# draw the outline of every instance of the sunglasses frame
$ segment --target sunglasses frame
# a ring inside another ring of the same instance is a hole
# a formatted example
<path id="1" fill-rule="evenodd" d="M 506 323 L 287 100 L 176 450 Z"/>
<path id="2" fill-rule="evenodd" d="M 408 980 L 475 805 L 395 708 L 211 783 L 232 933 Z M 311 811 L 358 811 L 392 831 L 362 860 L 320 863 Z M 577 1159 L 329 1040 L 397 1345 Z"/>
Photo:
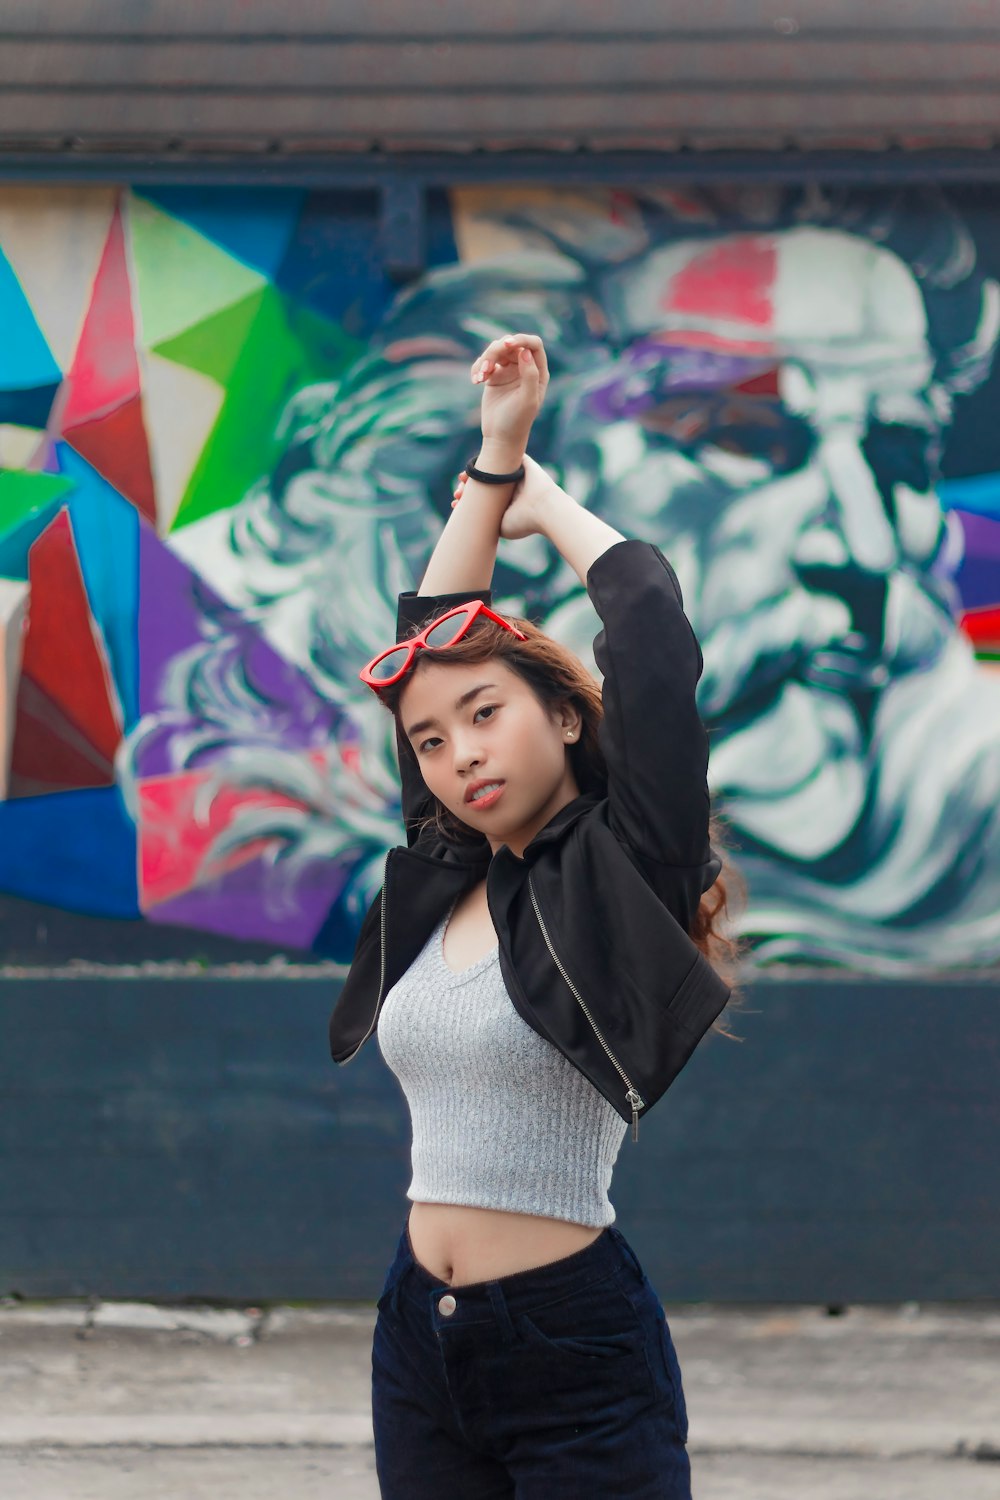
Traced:
<path id="1" fill-rule="evenodd" d="M 476 619 L 483 615 L 508 630 L 520 640 L 526 640 L 527 636 L 489 608 L 482 600 L 471 600 L 454 607 L 428 623 L 418 634 L 397 642 L 376 655 L 357 675 L 368 686 L 377 691 L 398 682 L 410 668 L 419 649 L 435 651 L 447 649 L 462 639 Z M 444 646 L 435 646 L 428 643 L 427 636 L 445 621 L 463 613 L 467 614 L 466 622 Z M 402 647 L 408 648 L 403 666 L 390 677 L 375 678 L 372 671 L 382 660 Z"/>

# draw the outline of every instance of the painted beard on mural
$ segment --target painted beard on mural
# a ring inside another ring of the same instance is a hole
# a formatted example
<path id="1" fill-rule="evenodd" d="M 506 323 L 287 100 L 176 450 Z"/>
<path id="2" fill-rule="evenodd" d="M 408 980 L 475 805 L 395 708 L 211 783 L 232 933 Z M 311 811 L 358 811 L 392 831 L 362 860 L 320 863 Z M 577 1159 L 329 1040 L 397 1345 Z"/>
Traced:
<path id="1" fill-rule="evenodd" d="M 365 357 L 341 383 L 302 391 L 284 415 L 285 460 L 238 508 L 182 530 L 176 543 L 242 611 L 342 709 L 356 741 L 306 821 L 287 831 L 293 858 L 339 857 L 352 867 L 348 906 L 358 915 L 380 882 L 383 852 L 399 838 L 391 721 L 356 681 L 356 665 L 392 635 L 396 591 L 416 586 L 447 511 L 453 478 L 477 444 L 478 402 L 467 367 L 486 339 L 513 328 L 534 328 L 545 338 L 553 380 L 530 450 L 574 496 L 626 532 L 659 542 L 676 566 L 706 661 L 698 702 L 712 737 L 711 789 L 730 826 L 750 895 L 740 923 L 758 962 L 831 960 L 886 974 L 1000 959 L 1000 679 L 980 666 L 956 622 L 961 533 L 935 494 L 936 465 L 956 398 L 986 378 L 997 335 L 997 287 L 976 271 L 973 240 L 944 203 L 920 209 L 805 197 L 772 216 L 707 202 L 617 196 L 618 222 L 586 209 L 490 212 L 522 246 L 434 271 L 400 295 Z M 591 664 L 596 615 L 576 578 L 541 539 L 501 545 L 493 596 L 500 608 L 529 612 Z M 223 776 L 229 784 L 251 763 L 281 784 L 281 752 L 235 746 Z M 193 675 L 209 680 L 204 657 L 175 676 L 178 707 L 189 701 Z"/>

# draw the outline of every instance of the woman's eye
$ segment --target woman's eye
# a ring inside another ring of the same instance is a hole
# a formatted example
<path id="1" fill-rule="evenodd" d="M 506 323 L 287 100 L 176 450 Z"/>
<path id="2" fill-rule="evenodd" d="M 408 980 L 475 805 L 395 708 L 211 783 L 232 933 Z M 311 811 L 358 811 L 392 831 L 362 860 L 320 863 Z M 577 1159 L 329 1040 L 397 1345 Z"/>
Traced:
<path id="1" fill-rule="evenodd" d="M 417 752 L 421 754 L 426 752 L 432 749 L 441 742 L 440 737 L 430 737 L 417 744 Z M 474 720 L 481 714 L 485 714 L 492 715 L 500 705 L 484 705 L 475 711 Z"/>

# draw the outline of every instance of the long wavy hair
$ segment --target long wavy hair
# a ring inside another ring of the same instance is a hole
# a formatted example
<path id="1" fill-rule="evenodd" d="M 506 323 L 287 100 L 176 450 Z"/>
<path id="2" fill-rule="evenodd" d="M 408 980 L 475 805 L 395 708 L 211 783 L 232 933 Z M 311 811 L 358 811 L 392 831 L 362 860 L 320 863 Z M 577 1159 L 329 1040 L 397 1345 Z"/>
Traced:
<path id="1" fill-rule="evenodd" d="M 524 617 L 503 616 L 527 637 L 523 642 L 492 621 L 480 617 L 462 639 L 452 646 L 418 653 L 411 672 L 428 659 L 441 664 L 479 664 L 497 658 L 523 679 L 546 709 L 569 702 L 579 710 L 582 719 L 580 738 L 565 747 L 580 794 L 607 795 L 609 771 L 599 738 L 604 709 L 601 687 L 576 655 Z M 732 992 L 727 1008 L 739 999 L 736 980 L 744 949 L 726 922 L 735 892 L 745 897 L 745 885 L 729 858 L 722 824 L 715 812 L 710 816 L 709 837 L 723 864 L 719 876 L 703 895 L 688 932 L 694 943 L 728 983 Z M 433 810 L 425 820 L 445 841 L 459 846 L 482 845 L 483 834 L 460 820 L 435 797 Z M 377 692 L 377 696 L 395 717 L 399 755 L 407 757 L 420 775 L 419 762 L 400 722 L 400 700 L 409 676 Z M 719 1017 L 712 1028 L 739 1041 Z"/>

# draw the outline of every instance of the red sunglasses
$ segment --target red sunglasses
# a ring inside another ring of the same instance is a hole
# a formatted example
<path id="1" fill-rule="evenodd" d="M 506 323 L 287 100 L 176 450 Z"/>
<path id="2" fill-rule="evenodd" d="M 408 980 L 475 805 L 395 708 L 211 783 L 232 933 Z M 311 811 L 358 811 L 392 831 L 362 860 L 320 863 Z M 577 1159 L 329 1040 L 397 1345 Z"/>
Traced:
<path id="1" fill-rule="evenodd" d="M 431 622 L 418 634 L 396 644 L 375 656 L 359 673 L 360 679 L 375 690 L 396 683 L 411 666 L 418 649 L 442 649 L 453 645 L 465 635 L 474 622 L 481 614 L 510 631 L 520 640 L 527 640 L 526 635 L 488 608 L 482 600 L 473 600 L 455 607 Z"/>

